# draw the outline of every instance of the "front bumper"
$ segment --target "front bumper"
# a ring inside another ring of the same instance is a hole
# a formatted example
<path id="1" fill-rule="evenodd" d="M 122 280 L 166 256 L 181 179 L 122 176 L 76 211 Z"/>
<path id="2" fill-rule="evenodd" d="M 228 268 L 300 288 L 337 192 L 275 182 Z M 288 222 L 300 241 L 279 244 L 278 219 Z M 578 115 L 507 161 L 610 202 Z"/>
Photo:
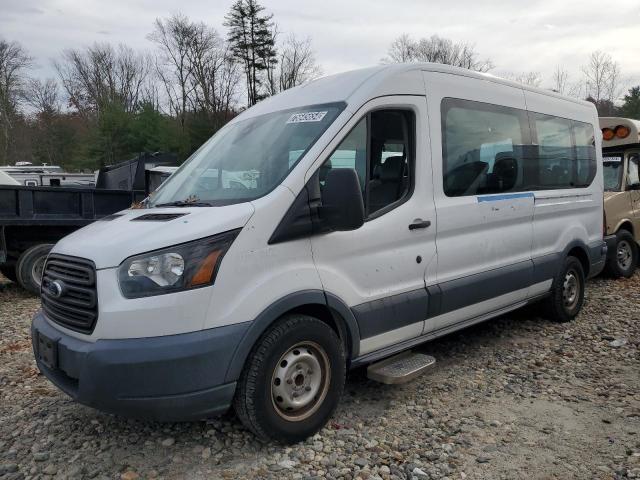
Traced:
<path id="1" fill-rule="evenodd" d="M 83 341 L 62 332 L 50 324 L 42 312 L 38 312 L 31 323 L 32 343 L 38 368 L 49 380 L 79 403 L 110 413 L 161 421 L 184 421 L 201 419 L 224 413 L 231 404 L 237 382 L 224 382 L 228 367 L 237 346 L 249 326 L 249 322 L 184 334 L 146 338 L 115 340 L 99 340 L 94 343 Z M 56 364 L 52 367 L 46 366 L 38 357 L 38 337 L 40 333 L 57 343 Z"/>

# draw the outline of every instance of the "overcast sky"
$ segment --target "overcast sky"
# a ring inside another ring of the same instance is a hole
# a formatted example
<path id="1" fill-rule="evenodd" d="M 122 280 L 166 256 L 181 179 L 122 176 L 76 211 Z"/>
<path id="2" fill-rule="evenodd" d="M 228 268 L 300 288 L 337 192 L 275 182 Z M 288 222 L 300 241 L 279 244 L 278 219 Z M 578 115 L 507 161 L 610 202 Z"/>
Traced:
<path id="1" fill-rule="evenodd" d="M 426 0 L 262 0 L 262 4 L 272 13 L 282 32 L 311 37 L 318 61 L 326 74 L 378 64 L 393 39 L 403 32 L 418 37 L 436 34 L 456 40 L 473 43 L 481 56 L 491 58 L 496 66 L 492 73 L 538 71 L 544 76 L 543 86 L 550 84 L 552 70 L 560 63 L 568 69 L 572 80 L 578 80 L 580 65 L 585 63 L 590 52 L 600 49 L 609 52 L 621 65 L 623 75 L 635 83 L 640 83 L 640 0 L 481 0 L 430 1 Z M 193 19 L 201 20 L 215 27 L 224 36 L 223 19 L 233 0 L 0 0 L 0 37 L 20 42 L 36 60 L 35 74 L 42 77 L 55 75 L 51 63 L 63 49 L 88 45 L 96 41 L 122 42 L 138 49 L 152 49 L 146 37 L 155 18 L 181 11 Z"/>

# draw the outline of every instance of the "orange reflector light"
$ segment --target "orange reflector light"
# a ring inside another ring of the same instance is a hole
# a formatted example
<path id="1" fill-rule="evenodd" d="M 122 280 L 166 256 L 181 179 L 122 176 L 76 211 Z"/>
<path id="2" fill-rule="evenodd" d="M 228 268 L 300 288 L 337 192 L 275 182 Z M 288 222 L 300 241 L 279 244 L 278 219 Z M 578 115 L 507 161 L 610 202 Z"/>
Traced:
<path id="1" fill-rule="evenodd" d="M 207 256 L 201 264 L 196 272 L 191 279 L 190 286 L 196 286 L 210 283 L 217 263 L 217 261 L 223 251 L 217 250 L 208 254 Z"/>
<path id="2" fill-rule="evenodd" d="M 615 136 L 618 138 L 623 139 L 629 136 L 630 132 L 629 128 L 623 125 L 620 125 L 615 128 Z"/>
<path id="3" fill-rule="evenodd" d="M 604 128 L 602 129 L 603 139 L 607 141 L 612 140 L 615 136 L 615 131 L 610 128 Z"/>

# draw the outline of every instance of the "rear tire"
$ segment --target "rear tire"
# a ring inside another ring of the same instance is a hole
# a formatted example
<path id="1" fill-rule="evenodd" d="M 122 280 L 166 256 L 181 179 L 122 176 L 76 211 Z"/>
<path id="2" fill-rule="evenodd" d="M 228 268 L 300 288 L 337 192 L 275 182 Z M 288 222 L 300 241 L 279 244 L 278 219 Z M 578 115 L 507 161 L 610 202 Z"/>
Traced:
<path id="1" fill-rule="evenodd" d="M 584 271 L 581 263 L 575 256 L 566 257 L 563 265 L 553 282 L 550 295 L 546 300 L 546 314 L 550 320 L 558 322 L 567 322 L 573 320 L 582 307 L 584 300 L 585 278 Z"/>
<path id="2" fill-rule="evenodd" d="M 24 251 L 20 256 L 16 265 L 16 269 L 17 282 L 25 289 L 35 294 L 39 294 L 42 275 L 46 258 L 54 244 L 40 244 L 31 247 Z"/>
<path id="3" fill-rule="evenodd" d="M 609 258 L 606 265 L 607 274 L 615 278 L 621 277 L 628 278 L 632 276 L 637 266 L 638 258 L 638 248 L 632 234 L 626 230 L 619 230 L 616 234 L 616 243 L 614 255 Z"/>
<path id="4" fill-rule="evenodd" d="M 262 440 L 272 439 L 287 444 L 299 442 L 316 433 L 326 424 L 340 400 L 344 386 L 346 370 L 345 354 L 342 342 L 330 326 L 311 316 L 297 314 L 283 317 L 262 336 L 252 350 L 239 380 L 234 401 L 234 408 L 238 417 L 246 427 Z"/>
<path id="5" fill-rule="evenodd" d="M 0 273 L 5 277 L 11 281 L 14 282 L 18 281 L 17 280 L 16 271 L 14 266 L 9 266 L 5 265 L 0 267 Z"/>

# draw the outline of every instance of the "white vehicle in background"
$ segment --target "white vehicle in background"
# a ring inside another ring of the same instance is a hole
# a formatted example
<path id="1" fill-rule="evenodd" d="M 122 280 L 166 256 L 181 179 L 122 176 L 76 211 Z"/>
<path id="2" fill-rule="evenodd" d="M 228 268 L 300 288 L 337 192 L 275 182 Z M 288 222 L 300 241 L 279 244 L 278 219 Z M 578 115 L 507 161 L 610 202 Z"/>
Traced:
<path id="1" fill-rule="evenodd" d="M 0 185 L 19 185 L 21 184 L 9 175 L 1 170 L 0 171 Z"/>
<path id="2" fill-rule="evenodd" d="M 182 166 L 147 201 L 144 209 L 126 210 L 85 227 L 58 242 L 47 259 L 42 280 L 42 310 L 34 318 L 31 331 L 37 366 L 53 383 L 81 403 L 109 412 L 161 420 L 200 419 L 226 411 L 232 404 L 243 423 L 260 437 L 295 443 L 318 431 L 328 421 L 342 394 L 347 368 L 368 365 L 369 377 L 390 383 L 404 381 L 434 362 L 428 355 L 401 353 L 424 342 L 537 301 L 544 301 L 550 318 L 560 322 L 573 319 L 582 307 L 586 278 L 599 273 L 604 266 L 602 161 L 598 119 L 594 105 L 471 71 L 435 64 L 378 66 L 323 78 L 264 100 L 232 120 Z"/>

